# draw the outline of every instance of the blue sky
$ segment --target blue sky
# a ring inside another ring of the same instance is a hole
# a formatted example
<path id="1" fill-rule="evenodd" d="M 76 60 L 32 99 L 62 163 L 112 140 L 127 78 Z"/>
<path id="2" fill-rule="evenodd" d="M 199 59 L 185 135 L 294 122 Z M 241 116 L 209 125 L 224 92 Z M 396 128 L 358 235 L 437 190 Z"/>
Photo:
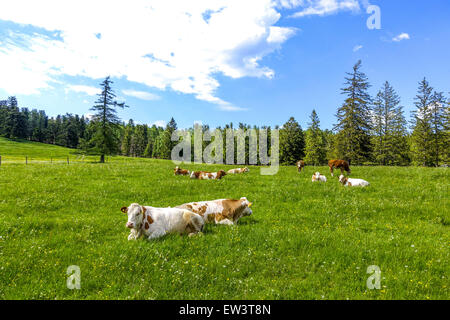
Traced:
<path id="1" fill-rule="evenodd" d="M 450 20 L 450 4 L 448 0 L 414 1 L 408 0 L 370 1 L 381 9 L 381 30 L 369 30 L 366 25 L 368 1 L 348 0 L 255 0 L 241 1 L 233 0 L 183 1 L 141 0 L 130 3 L 118 1 L 110 10 L 110 19 L 97 19 L 95 13 L 103 0 L 94 5 L 87 1 L 67 1 L 63 7 L 52 0 L 42 0 L 38 6 L 30 0 L 7 0 L 0 3 L 0 98 L 16 94 L 22 107 L 44 109 L 50 115 L 68 113 L 87 114 L 95 99 L 95 89 L 105 76 L 111 75 L 115 83 L 116 94 L 132 108 L 119 112 L 123 120 L 133 118 L 137 123 L 162 124 L 173 116 L 181 127 L 191 126 L 197 120 L 215 127 L 231 122 L 255 125 L 281 125 L 293 116 L 306 128 L 312 108 L 317 110 L 323 128 L 331 128 L 335 121 L 334 114 L 343 101 L 340 91 L 345 75 L 360 58 L 372 85 L 371 92 L 374 96 L 384 81 L 389 80 L 400 95 L 407 114 L 412 110 L 418 82 L 425 76 L 436 89 L 448 93 L 450 89 Z"/>

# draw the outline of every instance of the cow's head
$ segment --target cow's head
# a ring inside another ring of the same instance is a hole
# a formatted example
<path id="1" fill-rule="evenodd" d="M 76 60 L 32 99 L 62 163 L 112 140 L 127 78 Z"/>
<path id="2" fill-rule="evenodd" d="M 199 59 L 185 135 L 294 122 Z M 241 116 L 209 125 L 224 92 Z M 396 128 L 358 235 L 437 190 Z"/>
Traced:
<path id="1" fill-rule="evenodd" d="M 219 179 L 219 180 L 223 178 L 223 177 L 227 175 L 227 174 L 224 170 L 220 170 L 217 174 L 217 179 Z"/>
<path id="2" fill-rule="evenodd" d="M 344 185 L 345 185 L 348 179 L 343 175 L 340 175 L 339 180 L 339 182 L 343 184 Z"/>
<path id="3" fill-rule="evenodd" d="M 128 207 L 122 207 L 121 210 L 124 213 L 128 215 L 128 220 L 126 224 L 126 227 L 130 229 L 140 229 L 144 221 L 145 214 L 146 208 L 136 203 L 135 203 L 133 204 L 132 204 Z"/>
<path id="4" fill-rule="evenodd" d="M 241 201 L 241 205 L 245 207 L 242 212 L 242 216 L 249 216 L 253 213 L 251 209 L 251 205 L 252 207 L 253 203 L 249 202 L 246 197 L 243 197 L 239 200 Z"/>
<path id="5" fill-rule="evenodd" d="M 249 168 L 247 167 L 245 167 L 244 170 L 244 172 L 249 172 Z"/>

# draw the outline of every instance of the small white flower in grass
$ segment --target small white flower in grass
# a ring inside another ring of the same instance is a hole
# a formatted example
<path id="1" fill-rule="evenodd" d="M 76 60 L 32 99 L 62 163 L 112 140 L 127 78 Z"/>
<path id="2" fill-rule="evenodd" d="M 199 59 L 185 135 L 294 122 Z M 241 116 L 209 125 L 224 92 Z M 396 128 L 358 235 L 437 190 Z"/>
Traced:
<path id="1" fill-rule="evenodd" d="M 413 243 L 411 246 L 413 249 L 415 247 Z"/>

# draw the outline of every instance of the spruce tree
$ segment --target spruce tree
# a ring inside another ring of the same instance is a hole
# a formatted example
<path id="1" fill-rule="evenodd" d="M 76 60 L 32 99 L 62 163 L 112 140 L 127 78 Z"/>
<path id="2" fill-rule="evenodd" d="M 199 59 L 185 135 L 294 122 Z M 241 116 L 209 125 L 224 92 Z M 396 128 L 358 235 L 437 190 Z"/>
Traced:
<path id="1" fill-rule="evenodd" d="M 444 156 L 444 162 L 446 165 L 450 165 L 450 97 L 449 97 L 445 108 L 444 111 L 444 148 L 443 152 Z"/>
<path id="2" fill-rule="evenodd" d="M 317 166 L 326 163 L 326 144 L 325 137 L 320 127 L 320 121 L 317 114 L 315 110 L 313 110 L 310 116 L 311 122 L 309 123 L 309 127 L 306 132 L 306 136 L 305 143 L 306 141 L 305 154 L 305 163 Z"/>
<path id="3" fill-rule="evenodd" d="M 434 165 L 439 167 L 441 160 L 445 159 L 444 158 L 445 142 L 445 110 L 447 102 L 442 92 L 434 92 L 432 98 L 432 102 L 430 107 L 431 117 L 431 125 L 432 135 L 431 152 L 434 159 Z"/>
<path id="4" fill-rule="evenodd" d="M 346 96 L 345 102 L 338 110 L 336 115 L 337 119 L 337 123 L 333 129 L 337 131 L 336 146 L 339 157 L 354 164 L 361 164 L 366 161 L 370 160 L 371 150 L 371 138 L 370 133 L 371 127 L 370 118 L 371 112 L 370 108 L 371 102 L 371 98 L 368 91 L 370 87 L 367 76 L 361 71 L 361 61 L 358 61 L 353 68 L 353 72 L 347 74 L 345 85 L 341 93 Z"/>
<path id="5" fill-rule="evenodd" d="M 280 163 L 288 165 L 294 165 L 298 160 L 303 159 L 305 155 L 304 150 L 305 144 L 303 131 L 301 127 L 294 117 L 291 117 L 283 126 L 279 133 L 280 139 L 279 145 L 280 149 Z"/>
<path id="6" fill-rule="evenodd" d="M 125 128 L 124 135 L 122 139 L 121 150 L 122 155 L 126 156 L 130 156 L 131 144 L 132 137 L 134 133 L 134 123 L 132 119 L 131 118 Z"/>
<path id="7" fill-rule="evenodd" d="M 97 104 L 90 109 L 95 112 L 92 119 L 96 126 L 96 131 L 91 141 L 96 152 L 100 154 L 100 163 L 105 163 L 105 155 L 113 154 L 118 151 L 119 143 L 116 132 L 120 124 L 120 120 L 117 115 L 117 108 L 129 107 L 123 103 L 119 103 L 115 100 L 116 96 L 111 86 L 113 83 L 109 76 L 100 84 L 102 91 L 98 96 Z"/>
<path id="8" fill-rule="evenodd" d="M 414 163 L 423 166 L 432 166 L 435 160 L 432 153 L 433 132 L 431 122 L 432 116 L 431 107 L 433 100 L 433 89 L 429 84 L 425 77 L 419 84 L 418 93 L 416 96 L 415 101 L 416 110 L 412 111 L 412 127 L 413 131 L 411 139 L 411 149 Z"/>
<path id="9" fill-rule="evenodd" d="M 398 165 L 407 164 L 408 160 L 408 146 L 406 138 L 407 133 L 406 122 L 403 112 L 403 108 L 399 106 L 400 102 L 400 98 L 391 85 L 386 81 L 382 88 L 378 93 L 374 101 L 373 114 L 373 158 L 376 163 L 384 165 Z"/>

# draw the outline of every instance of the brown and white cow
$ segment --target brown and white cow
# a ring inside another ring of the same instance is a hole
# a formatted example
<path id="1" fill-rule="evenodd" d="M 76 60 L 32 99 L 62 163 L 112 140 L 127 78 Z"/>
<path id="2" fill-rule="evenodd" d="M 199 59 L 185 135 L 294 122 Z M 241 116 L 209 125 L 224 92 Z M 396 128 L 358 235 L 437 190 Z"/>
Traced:
<path id="1" fill-rule="evenodd" d="M 201 232 L 205 223 L 201 216 L 189 210 L 178 208 L 157 208 L 146 206 L 142 206 L 136 203 L 134 203 L 127 207 L 122 207 L 121 211 L 129 216 L 126 226 L 131 230 L 128 240 L 136 240 L 143 236 L 150 240 L 158 238 L 170 233 L 179 233 L 181 234 L 188 233 L 190 236 Z"/>
<path id="2" fill-rule="evenodd" d="M 176 207 L 179 208 L 189 210 L 198 214 L 203 218 L 205 222 L 214 222 L 217 224 L 233 225 L 237 223 L 240 218 L 251 215 L 253 211 L 249 208 L 253 205 L 244 197 L 239 200 L 229 199 L 224 199 L 209 201 L 187 203 Z"/>
<path id="3" fill-rule="evenodd" d="M 298 171 L 299 172 L 303 171 L 302 170 L 305 166 L 305 162 L 303 160 L 299 160 L 296 165 L 297 165 Z"/>
<path id="4" fill-rule="evenodd" d="M 174 170 L 174 175 L 181 175 L 186 176 L 190 175 L 190 171 L 188 170 L 184 170 L 180 168 L 177 166 Z"/>
<path id="5" fill-rule="evenodd" d="M 331 174 L 332 178 L 334 175 L 333 173 L 335 168 L 341 170 L 341 174 L 343 174 L 345 170 L 349 174 L 351 174 L 351 170 L 348 162 L 344 160 L 330 160 L 328 164 Z"/>
<path id="6" fill-rule="evenodd" d="M 220 170 L 220 171 L 212 173 L 203 171 L 192 172 L 190 176 L 191 179 L 208 180 L 219 180 L 223 178 L 227 174 L 224 170 Z"/>
<path id="7" fill-rule="evenodd" d="M 246 168 L 242 168 L 232 169 L 227 171 L 227 174 L 240 174 L 244 173 L 249 172 L 249 168 L 245 167 Z"/>

